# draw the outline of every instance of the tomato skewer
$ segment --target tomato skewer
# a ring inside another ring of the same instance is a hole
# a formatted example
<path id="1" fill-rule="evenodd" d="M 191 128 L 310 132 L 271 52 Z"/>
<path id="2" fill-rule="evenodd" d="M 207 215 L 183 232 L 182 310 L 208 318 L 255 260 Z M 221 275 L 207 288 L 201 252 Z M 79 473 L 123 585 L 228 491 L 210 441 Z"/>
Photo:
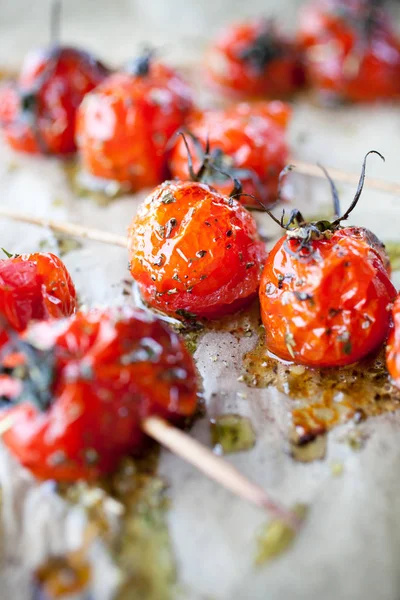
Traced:
<path id="1" fill-rule="evenodd" d="M 67 319 L 37 323 L 30 326 L 22 338 L 13 335 L 1 355 L 0 391 L 3 401 L 3 411 L 0 415 L 0 431 L 4 442 L 15 456 L 38 477 L 67 481 L 90 479 L 111 472 L 123 454 L 139 452 L 143 447 L 145 432 L 236 494 L 278 517 L 296 529 L 300 523 L 294 514 L 275 503 L 264 490 L 244 477 L 231 465 L 195 440 L 171 426 L 166 420 L 177 423 L 192 415 L 197 405 L 195 367 L 192 359 L 179 337 L 160 320 L 140 310 L 126 307 L 120 309 L 96 310 L 81 312 Z"/>

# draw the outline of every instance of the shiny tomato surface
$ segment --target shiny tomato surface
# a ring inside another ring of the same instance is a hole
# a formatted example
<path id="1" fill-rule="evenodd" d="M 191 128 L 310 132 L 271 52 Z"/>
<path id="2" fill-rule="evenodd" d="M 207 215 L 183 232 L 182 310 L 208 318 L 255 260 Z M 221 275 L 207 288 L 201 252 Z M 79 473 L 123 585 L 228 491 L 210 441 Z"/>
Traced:
<path id="1" fill-rule="evenodd" d="M 25 59 L 21 73 L 15 85 L 6 85 L 0 88 L 0 124 L 10 145 L 16 150 L 33 153 L 66 154 L 75 151 L 75 133 L 76 111 L 84 96 L 104 79 L 108 72 L 106 68 L 89 54 L 83 51 L 67 47 L 56 47 L 52 49 L 38 49 L 29 53 Z"/>
<path id="2" fill-rule="evenodd" d="M 236 201 L 223 196 L 205 184 L 190 182 L 165 182 L 154 190 L 143 203 L 133 221 L 129 233 L 130 270 L 133 277 L 137 282 L 143 298 L 152 307 L 176 317 L 201 317 L 214 318 L 233 312 L 251 300 L 257 292 L 262 264 L 265 257 L 265 248 L 257 233 L 256 224 L 250 213 Z"/>
<path id="3" fill-rule="evenodd" d="M 84 167 L 90 174 L 100 178 L 115 180 L 134 190 L 156 185 L 166 178 L 167 168 L 167 145 L 175 131 L 182 126 L 192 107 L 191 92 L 188 86 L 175 71 L 159 62 L 149 61 L 147 70 L 132 73 L 128 72 L 115 73 L 105 80 L 99 87 L 86 97 L 79 111 L 77 126 L 77 141 L 81 154 Z"/>
<path id="4" fill-rule="evenodd" d="M 158 415 L 173 421 L 192 415 L 196 407 L 196 378 L 194 364 L 181 339 L 163 323 L 142 311 L 127 309 L 81 312 L 67 319 L 32 324 L 18 343 L 8 344 L 9 354 L 3 357 L 3 365 L 10 370 L 10 364 L 19 364 L 19 368 L 0 378 L 0 390 L 4 401 L 1 419 L 11 419 L 11 426 L 3 436 L 4 442 L 17 458 L 38 477 L 69 481 L 82 478 L 91 479 L 113 470 L 123 454 L 139 451 L 143 440 L 141 421 L 149 415 Z M 21 380 L 21 362 L 25 367 Z"/>
<path id="5" fill-rule="evenodd" d="M 289 150 L 286 140 L 286 129 L 291 113 L 290 106 L 279 101 L 272 102 L 240 103 L 223 110 L 209 110 L 199 114 L 187 123 L 187 129 L 198 139 L 196 144 L 188 134 L 186 138 L 193 158 L 195 172 L 200 168 L 207 139 L 210 143 L 212 163 L 218 168 L 240 180 L 244 193 L 254 195 L 260 201 L 244 196 L 239 199 L 246 206 L 260 208 L 260 202 L 266 206 L 277 199 L 279 174 L 287 162 Z M 174 149 L 170 164 L 171 174 L 178 179 L 184 180 L 189 178 L 187 149 L 181 138 Z M 210 167 L 201 181 L 210 184 L 223 194 L 228 194 L 232 188 L 232 180 Z"/>
<path id="6" fill-rule="evenodd" d="M 0 260 L 0 316 L 2 320 L 0 338 L 0 346 L 8 339 L 7 327 L 17 331 L 23 331 L 31 320 L 66 317 L 70 315 L 75 311 L 77 302 L 75 289 L 70 275 L 61 259 L 50 253 L 35 253 L 31 254 L 23 254 Z"/>
<path id="7" fill-rule="evenodd" d="M 305 49 L 306 65 L 309 82 L 327 99 L 341 99 L 356 102 L 367 102 L 398 97 L 400 93 L 400 41 L 393 28 L 385 8 L 378 3 L 365 0 L 322 0 L 308 5 L 302 10 L 299 29 L 299 42 Z"/>
<path id="8" fill-rule="evenodd" d="M 396 386 L 400 388 L 400 296 L 397 296 L 396 300 L 395 300 L 392 312 L 393 320 L 393 328 L 390 333 L 386 350 L 386 362 L 389 373 Z"/>
<path id="9" fill-rule="evenodd" d="M 389 309 L 396 292 L 382 259 L 383 250 L 376 251 L 360 228 L 347 227 L 333 232 L 332 238 L 311 241 L 307 250 L 300 250 L 300 240 L 284 237 L 279 240 L 268 257 L 261 279 L 260 294 L 262 317 L 266 332 L 267 349 L 280 358 L 313 367 L 329 367 L 345 365 L 357 361 L 375 350 L 383 343 L 388 333 L 390 318 Z"/>
<path id="10" fill-rule="evenodd" d="M 300 49 L 295 42 L 282 35 L 271 21 L 263 19 L 259 19 L 241 23 L 235 23 L 227 27 L 219 36 L 209 51 L 206 60 L 207 71 L 211 81 L 226 93 L 244 97 L 253 96 L 284 97 L 292 94 L 304 86 L 305 80 Z"/>

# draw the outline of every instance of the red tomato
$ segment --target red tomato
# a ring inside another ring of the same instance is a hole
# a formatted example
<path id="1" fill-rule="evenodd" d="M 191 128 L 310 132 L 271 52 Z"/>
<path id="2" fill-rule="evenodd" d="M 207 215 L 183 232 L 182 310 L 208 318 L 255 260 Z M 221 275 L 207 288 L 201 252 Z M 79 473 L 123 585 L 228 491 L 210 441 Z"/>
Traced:
<path id="1" fill-rule="evenodd" d="M 72 48 L 55 47 L 51 49 L 39 49 L 29 53 L 25 59 L 21 73 L 15 86 L 6 85 L 0 89 L 0 120 L 7 140 L 14 149 L 30 153 L 61 154 L 72 153 L 76 148 L 74 139 L 75 129 L 76 111 L 84 96 L 105 78 L 108 72 L 106 68 L 86 52 Z"/>
<path id="2" fill-rule="evenodd" d="M 261 278 L 260 293 L 262 317 L 266 332 L 266 344 L 268 349 L 280 358 L 311 366 L 326 367 L 346 365 L 361 359 L 379 347 L 384 341 L 388 333 L 390 318 L 388 307 L 397 293 L 381 260 L 362 235 L 356 234 L 353 228 L 344 228 L 318 240 L 312 240 L 306 250 L 301 250 L 301 241 L 283 236 L 269 255 Z"/>
<path id="3" fill-rule="evenodd" d="M 311 84 L 327 99 L 341 99 L 357 102 L 368 102 L 380 99 L 389 99 L 400 95 L 400 43 L 392 27 L 389 17 L 378 3 L 364 0 L 324 0 L 312 3 L 303 10 L 300 20 L 299 41 L 305 49 L 307 73 Z"/>
<path id="4" fill-rule="evenodd" d="M 147 57 L 136 62 L 129 72 L 115 73 L 108 78 L 94 91 L 86 97 L 78 113 L 77 132 L 77 141 L 85 169 L 94 176 L 117 181 L 132 189 L 139 189 L 156 185 L 166 178 L 167 160 L 167 145 L 174 132 L 181 127 L 192 107 L 191 92 L 188 86 L 174 70 Z"/>
<path id="5" fill-rule="evenodd" d="M 0 261 L 0 315 L 3 320 L 3 328 L 0 334 L 0 346 L 8 339 L 7 326 L 17 331 L 23 331 L 31 320 L 47 319 L 52 317 L 57 318 L 68 316 L 74 312 L 76 307 L 76 292 L 70 276 L 63 262 L 56 255 L 49 253 L 36 253 L 17 255 Z"/>
<path id="6" fill-rule="evenodd" d="M 270 97 L 280 97 L 290 95 L 299 90 L 304 85 L 305 81 L 301 55 L 297 44 L 283 36 L 276 28 L 273 22 L 263 19 L 259 19 L 248 22 L 233 24 L 223 31 L 210 50 L 207 56 L 207 69 L 211 80 L 226 92 L 241 96 L 266 95 Z"/>
<path id="7" fill-rule="evenodd" d="M 395 300 L 392 313 L 393 319 L 393 328 L 390 333 L 386 350 L 386 362 L 388 371 L 396 386 L 400 388 L 400 296 L 397 296 L 396 300 Z"/>
<path id="8" fill-rule="evenodd" d="M 277 199 L 279 175 L 288 159 L 288 146 L 284 135 L 292 111 L 288 105 L 278 101 L 273 102 L 241 103 L 224 110 L 207 110 L 188 122 L 187 128 L 198 141 L 196 144 L 188 134 L 186 137 L 192 154 L 195 171 L 199 169 L 204 157 L 204 150 L 208 138 L 211 149 L 212 165 L 239 179 L 242 184 L 244 193 L 253 195 L 265 205 L 271 204 Z M 189 178 L 187 149 L 182 138 L 176 145 L 170 164 L 171 174 L 177 178 L 184 180 Z M 211 167 L 205 171 L 202 181 L 211 185 L 223 194 L 228 194 L 232 187 L 232 181 Z M 239 199 L 244 205 L 260 208 L 260 203 L 247 196 L 243 196 Z"/>
<path id="9" fill-rule="evenodd" d="M 166 181 L 155 189 L 144 202 L 133 221 L 129 233 L 130 270 L 133 277 L 137 282 L 143 298 L 152 307 L 176 317 L 199 317 L 214 318 L 233 312 L 249 302 L 255 295 L 258 289 L 261 266 L 265 257 L 264 245 L 257 233 L 256 224 L 250 213 L 236 201 L 220 194 L 205 184 L 193 182 L 170 182 Z"/>
<path id="10" fill-rule="evenodd" d="M 0 392 L 10 408 L 2 411 L 1 419 L 11 419 L 11 426 L 3 435 L 4 442 L 18 459 L 38 477 L 69 481 L 82 478 L 91 479 L 113 470 L 121 457 L 128 452 L 138 451 L 143 441 L 140 422 L 150 415 L 158 415 L 175 422 L 194 413 L 196 406 L 196 376 L 193 362 L 180 338 L 163 323 L 142 311 L 127 308 L 115 310 L 80 312 L 68 319 L 37 323 L 30 326 L 22 339 L 7 346 L 11 354 L 16 351 L 24 358 L 25 370 L 19 389 L 13 390 L 9 381 L 18 381 L 18 371 L 12 372 L 10 377 L 0 379 Z"/>

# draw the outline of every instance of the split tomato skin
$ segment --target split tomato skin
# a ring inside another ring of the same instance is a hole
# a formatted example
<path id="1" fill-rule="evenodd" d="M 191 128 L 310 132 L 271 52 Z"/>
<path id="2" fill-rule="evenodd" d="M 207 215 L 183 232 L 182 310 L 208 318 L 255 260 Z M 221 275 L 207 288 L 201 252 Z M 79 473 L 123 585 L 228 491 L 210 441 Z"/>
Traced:
<path id="1" fill-rule="evenodd" d="M 0 119 L 7 142 L 17 151 L 60 155 L 72 153 L 76 150 L 75 135 L 76 112 L 84 96 L 102 81 L 109 71 L 88 53 L 74 48 L 64 47 L 56 47 L 51 49 L 38 49 L 31 52 L 26 57 L 16 85 L 6 85 L 0 88 Z"/>
<path id="2" fill-rule="evenodd" d="M 150 61 L 147 73 L 132 74 L 128 72 L 115 73 L 108 78 L 95 90 L 86 97 L 79 110 L 77 126 L 77 141 L 85 170 L 95 177 L 114 180 L 119 182 L 128 188 L 136 190 L 147 187 L 153 187 L 165 179 L 167 174 L 168 143 L 173 134 L 182 126 L 192 108 L 192 97 L 190 88 L 175 71 L 159 62 Z"/>
<path id="3" fill-rule="evenodd" d="M 238 97 L 266 96 L 276 98 L 289 96 L 296 92 L 304 86 L 305 79 L 300 48 L 295 41 L 289 40 L 278 31 L 272 22 L 262 19 L 258 19 L 245 22 L 231 24 L 221 33 L 209 51 L 206 58 L 207 73 L 211 82 L 226 94 Z"/>
<path id="4" fill-rule="evenodd" d="M 251 301 L 257 293 L 262 265 L 266 255 L 264 243 L 259 238 L 254 220 L 250 213 L 235 200 L 223 196 L 206 184 L 191 182 L 170 182 L 166 181 L 155 189 L 142 204 L 130 227 L 129 240 L 130 270 L 144 300 L 152 307 L 177 318 L 189 316 L 209 318 L 216 318 L 235 311 Z"/>
<path id="5" fill-rule="evenodd" d="M 239 103 L 226 109 L 218 110 L 209 110 L 199 114 L 187 123 L 187 128 L 199 141 L 203 149 L 209 139 L 213 161 L 218 167 L 239 179 L 243 188 L 243 192 L 254 196 L 265 205 L 271 204 L 277 199 L 279 175 L 288 160 L 289 150 L 286 139 L 286 130 L 291 114 L 291 108 L 286 104 L 279 101 L 265 102 L 261 101 L 254 103 Z M 170 164 L 172 177 L 183 180 L 189 179 L 187 150 L 182 138 L 175 145 Z M 232 180 L 210 169 L 203 181 L 211 185 L 221 193 L 227 195 L 232 188 Z M 202 161 L 195 143 L 188 134 L 186 138 L 191 152 L 195 171 L 199 169 Z M 243 196 L 239 199 L 246 207 L 260 208 L 260 203 L 248 196 Z"/>
<path id="6" fill-rule="evenodd" d="M 76 291 L 69 273 L 62 260 L 52 253 L 34 253 L 32 254 L 23 254 L 0 260 L 0 315 L 3 320 L 0 336 L 0 347 L 8 340 L 7 326 L 16 331 L 23 331 L 31 320 L 67 317 L 74 312 L 77 304 Z"/>
<path id="7" fill-rule="evenodd" d="M 78 479 L 93 479 L 114 470 L 124 454 L 139 452 L 145 438 L 140 428 L 142 420 L 151 415 L 157 415 L 176 423 L 194 413 L 197 403 L 195 366 L 181 339 L 162 322 L 140 310 L 126 308 L 112 310 L 80 312 L 68 319 L 36 323 L 29 327 L 18 350 L 28 366 L 32 364 L 32 352 L 37 354 L 43 369 L 51 369 L 49 396 L 40 406 L 14 397 L 9 398 L 10 407 L 1 413 L 1 419 L 10 419 L 12 424 L 3 437 L 4 442 L 21 463 L 40 479 L 54 479 L 58 481 L 74 481 Z M 11 377 L 0 379 L 0 389 L 4 398 L 10 391 Z"/>
<path id="8" fill-rule="evenodd" d="M 312 240 L 306 254 L 300 252 L 300 240 L 284 237 L 279 240 L 267 259 L 260 283 L 261 313 L 266 332 L 266 348 L 279 358 L 312 367 L 333 367 L 346 365 L 358 361 L 378 348 L 387 337 L 390 323 L 389 309 L 396 292 L 382 259 L 366 239 L 367 234 L 354 235 L 354 228 L 347 227 L 333 232 L 331 239 Z"/>
<path id="9" fill-rule="evenodd" d="M 397 98 L 400 94 L 400 43 L 387 15 L 382 7 L 373 9 L 373 2 L 327 0 L 320 2 L 314 2 L 304 8 L 301 13 L 299 31 L 299 43 L 305 48 L 305 61 L 309 83 L 318 90 L 323 98 L 330 100 L 344 100 L 354 102 L 371 102 L 379 100 Z"/>
<path id="10" fill-rule="evenodd" d="M 393 326 L 389 335 L 386 351 L 386 363 L 388 371 L 395 385 L 400 388 L 400 296 L 397 296 L 392 309 Z"/>

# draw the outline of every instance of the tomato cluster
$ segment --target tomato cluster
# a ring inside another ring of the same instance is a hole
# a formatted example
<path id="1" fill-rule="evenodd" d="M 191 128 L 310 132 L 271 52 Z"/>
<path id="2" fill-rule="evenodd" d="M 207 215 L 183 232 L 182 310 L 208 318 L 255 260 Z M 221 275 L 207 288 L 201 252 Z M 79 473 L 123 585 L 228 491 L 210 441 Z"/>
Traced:
<path id="1" fill-rule="evenodd" d="M 0 421 L 5 419 L 12 424 L 3 436 L 4 442 L 21 463 L 39 477 L 68 482 L 82 478 L 91 479 L 114 469 L 118 461 L 124 454 L 138 451 L 144 442 L 140 423 L 149 415 L 158 415 L 175 422 L 193 414 L 197 404 L 195 367 L 180 338 L 160 321 L 139 310 L 126 308 L 111 310 L 80 312 L 70 318 L 37 323 L 30 326 L 22 337 L 14 340 L 3 350 L 0 389 L 3 405 Z"/>
<path id="2" fill-rule="evenodd" d="M 301 14 L 298 36 L 299 41 L 304 48 L 309 81 L 326 99 L 341 99 L 358 102 L 395 98 L 400 96 L 400 41 L 392 25 L 389 17 L 381 3 L 368 0 L 323 0 L 312 3 L 304 8 Z"/>
<path id="3" fill-rule="evenodd" d="M 206 59 L 207 71 L 211 80 L 226 92 L 243 96 L 263 96 L 283 97 L 297 91 L 307 84 L 316 89 L 324 100 L 343 100 L 359 102 L 398 98 L 400 94 L 400 41 L 383 3 L 375 0 L 313 0 L 301 9 L 297 34 L 295 39 L 284 38 L 272 22 L 261 19 L 231 25 L 223 31 L 211 47 Z"/>

